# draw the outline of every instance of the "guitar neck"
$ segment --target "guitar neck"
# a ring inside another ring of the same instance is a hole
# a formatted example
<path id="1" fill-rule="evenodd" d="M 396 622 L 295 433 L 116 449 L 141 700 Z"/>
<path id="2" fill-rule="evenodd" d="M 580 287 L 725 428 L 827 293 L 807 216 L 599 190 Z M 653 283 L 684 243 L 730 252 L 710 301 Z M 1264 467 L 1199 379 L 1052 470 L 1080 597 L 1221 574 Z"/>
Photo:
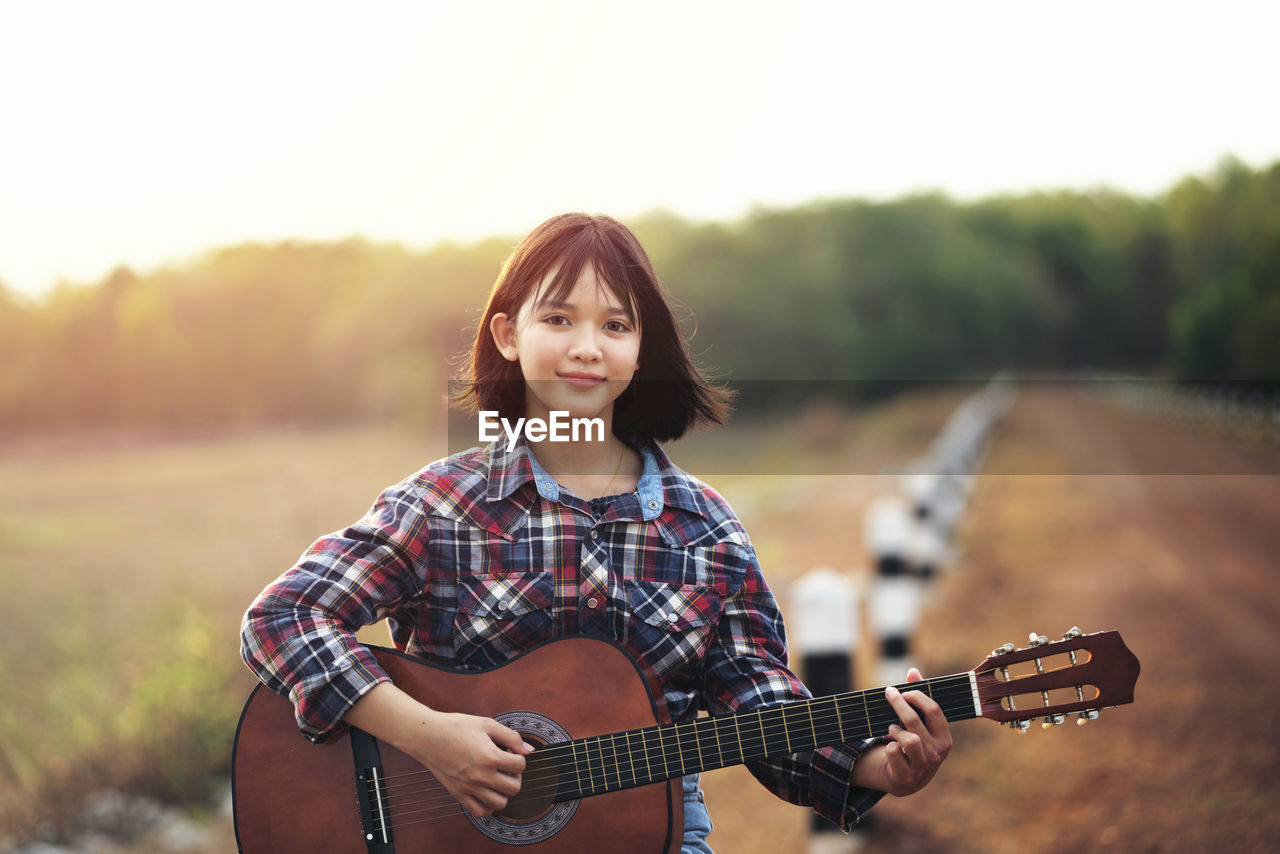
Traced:
<path id="1" fill-rule="evenodd" d="M 533 767 L 545 767 L 559 778 L 555 800 L 562 801 L 620 790 L 756 760 L 885 735 L 898 718 L 885 698 L 883 688 L 827 696 L 757 710 L 589 737 L 545 746 L 529 758 Z M 896 686 L 902 690 L 919 690 L 934 698 L 950 722 L 981 716 L 973 673 L 962 673 Z"/>

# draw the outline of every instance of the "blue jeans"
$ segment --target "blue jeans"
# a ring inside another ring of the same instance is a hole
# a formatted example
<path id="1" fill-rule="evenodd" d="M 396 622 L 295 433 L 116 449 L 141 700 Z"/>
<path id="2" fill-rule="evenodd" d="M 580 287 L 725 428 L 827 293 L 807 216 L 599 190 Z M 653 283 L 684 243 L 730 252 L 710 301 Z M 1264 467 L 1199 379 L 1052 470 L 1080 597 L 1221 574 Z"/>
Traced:
<path id="1" fill-rule="evenodd" d="M 703 794 L 699 787 L 699 774 L 683 777 L 684 807 L 685 826 L 681 854 L 715 854 L 706 840 L 713 827 L 710 817 L 704 802 Z"/>

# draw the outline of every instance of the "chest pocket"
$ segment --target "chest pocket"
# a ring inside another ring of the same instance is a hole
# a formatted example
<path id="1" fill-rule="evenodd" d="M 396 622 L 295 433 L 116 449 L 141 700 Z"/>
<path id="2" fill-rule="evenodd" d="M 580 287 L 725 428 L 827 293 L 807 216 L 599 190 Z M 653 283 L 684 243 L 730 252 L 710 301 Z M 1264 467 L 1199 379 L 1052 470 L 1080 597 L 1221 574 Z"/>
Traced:
<path id="1" fill-rule="evenodd" d="M 539 570 L 530 572 L 479 575 L 459 578 L 458 606 L 453 633 L 456 664 L 469 668 L 486 668 L 501 664 L 517 653 L 551 636 L 553 621 L 553 580 L 551 574 Z"/>
<path id="2" fill-rule="evenodd" d="M 700 662 L 710 641 L 720 609 L 720 595 L 714 587 L 650 582 L 628 579 L 625 583 L 625 593 L 631 616 L 627 629 L 626 643 L 632 652 L 664 679 L 686 667 Z"/>

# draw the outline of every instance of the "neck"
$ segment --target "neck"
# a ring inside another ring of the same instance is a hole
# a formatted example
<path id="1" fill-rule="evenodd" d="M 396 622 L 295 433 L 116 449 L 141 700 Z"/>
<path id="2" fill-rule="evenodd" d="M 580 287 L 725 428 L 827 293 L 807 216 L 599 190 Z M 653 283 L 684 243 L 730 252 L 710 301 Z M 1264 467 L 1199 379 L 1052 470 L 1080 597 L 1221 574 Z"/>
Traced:
<path id="1" fill-rule="evenodd" d="M 606 478 L 618 469 L 619 456 L 624 453 L 625 445 L 614 435 L 606 434 L 604 441 L 554 442 L 546 441 L 529 444 L 539 463 L 549 474 L 558 479 L 562 476 L 602 476 Z"/>
<path id="2" fill-rule="evenodd" d="M 554 800 L 566 800 L 623 789 L 777 755 L 783 755 L 884 735 L 897 718 L 881 690 L 877 688 L 732 714 L 591 737 L 548 745 L 533 754 L 526 769 L 525 780 L 540 779 L 551 781 L 543 791 L 555 790 Z M 949 722 L 980 716 L 972 673 L 961 673 L 898 686 L 900 690 L 923 690 L 938 702 Z"/>
<path id="3" fill-rule="evenodd" d="M 529 446 L 540 465 L 560 484 L 582 498 L 587 499 L 630 491 L 635 488 L 642 465 L 639 454 L 613 435 L 607 434 L 604 442 L 542 442 Z"/>

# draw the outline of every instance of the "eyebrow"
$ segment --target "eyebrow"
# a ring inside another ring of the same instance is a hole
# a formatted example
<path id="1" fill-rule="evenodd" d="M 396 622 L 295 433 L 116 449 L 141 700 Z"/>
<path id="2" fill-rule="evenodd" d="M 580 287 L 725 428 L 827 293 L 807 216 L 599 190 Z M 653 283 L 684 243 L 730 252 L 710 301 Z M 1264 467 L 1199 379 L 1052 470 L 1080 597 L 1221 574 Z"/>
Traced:
<path id="1" fill-rule="evenodd" d="M 566 309 L 576 309 L 576 304 L 569 301 L 553 297 L 545 299 L 537 303 L 537 308 Z M 634 316 L 632 312 L 629 308 L 610 305 L 607 310 L 610 315 L 623 316 L 634 322 Z"/>

